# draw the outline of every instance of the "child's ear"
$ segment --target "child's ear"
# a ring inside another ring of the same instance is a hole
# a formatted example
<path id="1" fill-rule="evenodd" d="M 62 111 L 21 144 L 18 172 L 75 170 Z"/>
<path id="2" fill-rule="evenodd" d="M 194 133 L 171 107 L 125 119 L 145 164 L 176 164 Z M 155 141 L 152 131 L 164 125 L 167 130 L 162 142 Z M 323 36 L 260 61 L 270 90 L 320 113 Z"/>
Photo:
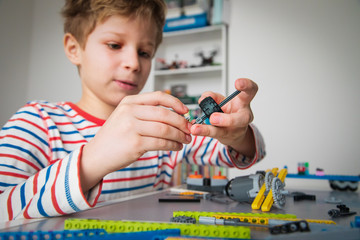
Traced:
<path id="1" fill-rule="evenodd" d="M 64 47 L 65 53 L 68 58 L 74 65 L 79 66 L 81 61 L 81 49 L 80 45 L 76 39 L 72 34 L 68 33 L 67 32 L 64 36 Z"/>

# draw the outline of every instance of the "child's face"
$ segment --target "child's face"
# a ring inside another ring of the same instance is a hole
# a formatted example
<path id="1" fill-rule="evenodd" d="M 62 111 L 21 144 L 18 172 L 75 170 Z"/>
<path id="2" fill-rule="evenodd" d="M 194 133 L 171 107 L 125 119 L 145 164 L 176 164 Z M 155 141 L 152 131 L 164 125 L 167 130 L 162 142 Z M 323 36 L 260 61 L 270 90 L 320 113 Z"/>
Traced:
<path id="1" fill-rule="evenodd" d="M 109 18 L 104 22 L 99 24 L 88 37 L 86 44 L 85 49 L 81 49 L 79 69 L 82 82 L 83 92 L 83 99 L 91 98 L 103 104 L 109 105 L 116 107 L 123 98 L 128 95 L 138 94 L 144 86 L 148 77 L 151 67 L 151 61 L 156 49 L 156 34 L 152 22 L 146 22 L 137 18 L 128 18 L 116 15 Z"/>

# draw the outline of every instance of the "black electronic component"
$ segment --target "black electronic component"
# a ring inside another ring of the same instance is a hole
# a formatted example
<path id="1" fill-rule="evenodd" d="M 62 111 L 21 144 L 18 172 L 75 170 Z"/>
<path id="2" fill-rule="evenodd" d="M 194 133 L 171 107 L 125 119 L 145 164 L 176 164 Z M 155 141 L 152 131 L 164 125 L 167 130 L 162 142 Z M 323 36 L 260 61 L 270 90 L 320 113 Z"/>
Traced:
<path id="1" fill-rule="evenodd" d="M 314 195 L 307 194 L 299 192 L 296 192 L 292 194 L 293 196 L 294 201 L 309 200 L 315 201 L 316 200 L 316 196 Z"/>
<path id="2" fill-rule="evenodd" d="M 241 92 L 242 91 L 237 90 L 234 92 L 226 98 L 219 104 L 217 104 L 213 98 L 209 97 L 207 97 L 201 101 L 199 105 L 202 110 L 204 113 L 201 117 L 197 118 L 195 123 L 198 124 L 204 123 L 205 119 L 209 118 L 212 113 L 217 112 L 223 112 L 221 109 L 222 105 L 223 106 Z"/>

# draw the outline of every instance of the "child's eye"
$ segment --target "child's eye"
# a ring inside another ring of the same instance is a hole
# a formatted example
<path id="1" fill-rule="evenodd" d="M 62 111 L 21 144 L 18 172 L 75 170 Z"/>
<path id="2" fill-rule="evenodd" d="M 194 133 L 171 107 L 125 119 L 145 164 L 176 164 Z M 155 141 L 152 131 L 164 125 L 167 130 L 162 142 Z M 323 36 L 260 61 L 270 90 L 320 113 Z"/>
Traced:
<path id="1" fill-rule="evenodd" d="M 107 44 L 110 49 L 117 50 L 121 48 L 121 45 L 114 43 L 110 43 L 108 44 Z"/>
<path id="2" fill-rule="evenodd" d="M 147 52 L 143 51 L 139 51 L 139 55 L 142 57 L 149 58 L 151 58 L 151 54 Z"/>

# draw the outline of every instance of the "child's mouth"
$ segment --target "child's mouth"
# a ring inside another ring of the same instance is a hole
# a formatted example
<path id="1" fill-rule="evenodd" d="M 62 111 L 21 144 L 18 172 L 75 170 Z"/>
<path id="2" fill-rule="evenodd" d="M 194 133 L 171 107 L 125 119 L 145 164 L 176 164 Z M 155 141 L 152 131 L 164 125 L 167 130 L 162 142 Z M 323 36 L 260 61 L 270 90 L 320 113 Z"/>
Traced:
<path id="1" fill-rule="evenodd" d="M 116 80 L 114 81 L 118 84 L 117 85 L 126 90 L 133 90 L 138 87 L 137 86 L 137 85 L 131 82 L 118 80 Z"/>

